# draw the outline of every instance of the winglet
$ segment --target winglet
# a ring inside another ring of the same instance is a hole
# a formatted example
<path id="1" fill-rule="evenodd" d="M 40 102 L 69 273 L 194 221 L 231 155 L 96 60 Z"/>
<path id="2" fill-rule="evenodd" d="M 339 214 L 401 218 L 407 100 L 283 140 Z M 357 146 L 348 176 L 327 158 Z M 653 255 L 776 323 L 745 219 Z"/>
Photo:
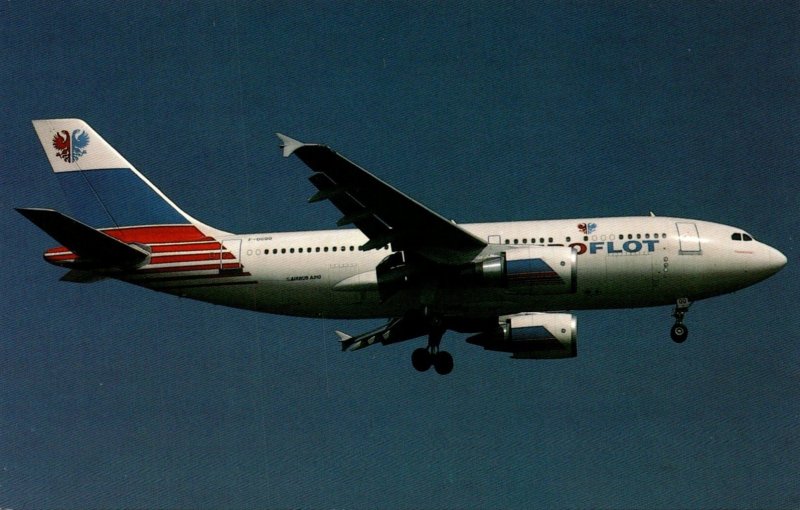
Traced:
<path id="1" fill-rule="evenodd" d="M 288 157 L 292 155 L 296 150 L 306 145 L 297 140 L 291 138 L 281 133 L 276 133 L 282 143 L 281 147 L 283 150 L 283 156 Z"/>
<path id="2" fill-rule="evenodd" d="M 339 340 L 342 352 L 350 350 L 353 345 L 355 341 L 352 336 L 338 330 L 335 330 L 336 335 L 339 337 Z"/>

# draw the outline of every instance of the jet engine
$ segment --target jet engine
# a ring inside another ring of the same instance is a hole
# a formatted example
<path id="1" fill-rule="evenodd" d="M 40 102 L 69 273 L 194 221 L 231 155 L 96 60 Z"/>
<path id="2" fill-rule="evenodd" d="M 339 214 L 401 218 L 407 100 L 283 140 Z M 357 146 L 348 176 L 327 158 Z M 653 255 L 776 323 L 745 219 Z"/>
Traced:
<path id="1" fill-rule="evenodd" d="M 472 264 L 461 274 L 468 279 L 486 285 L 506 287 L 513 292 L 531 294 L 552 294 L 575 293 L 577 286 L 577 254 L 572 248 L 557 246 L 515 246 L 502 253 Z"/>
<path id="2" fill-rule="evenodd" d="M 469 343 L 481 346 L 488 350 L 512 353 L 512 358 L 525 359 L 554 359 L 575 357 L 577 353 L 577 321 L 573 315 L 565 313 L 524 313 L 500 317 L 497 327 L 466 339 Z"/>

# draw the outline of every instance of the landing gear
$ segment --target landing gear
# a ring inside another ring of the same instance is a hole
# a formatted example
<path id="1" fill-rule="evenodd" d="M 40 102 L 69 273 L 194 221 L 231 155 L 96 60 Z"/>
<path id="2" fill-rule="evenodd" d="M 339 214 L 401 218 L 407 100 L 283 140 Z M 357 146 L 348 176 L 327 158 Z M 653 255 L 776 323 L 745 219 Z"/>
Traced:
<path id="1" fill-rule="evenodd" d="M 452 356 L 448 352 L 439 350 L 439 345 L 444 332 L 444 328 L 435 328 L 429 335 L 428 348 L 417 348 L 412 354 L 412 364 L 416 370 L 422 372 L 427 371 L 432 365 L 439 375 L 447 375 L 452 371 L 454 364 Z"/>
<path id="2" fill-rule="evenodd" d="M 677 343 L 681 343 L 685 341 L 688 336 L 688 328 L 683 324 L 679 324 L 677 323 L 672 326 L 671 331 L 671 338 Z"/>
<path id="3" fill-rule="evenodd" d="M 691 304 L 691 302 L 686 298 L 681 298 L 677 300 L 673 316 L 676 319 L 674 324 L 671 329 L 671 338 L 677 343 L 682 343 L 688 338 L 688 328 L 683 323 L 684 318 Z"/>
<path id="4" fill-rule="evenodd" d="M 433 358 L 427 348 L 417 348 L 412 354 L 412 364 L 417 371 L 423 372 L 428 370 L 432 366 L 433 362 Z"/>
<path id="5" fill-rule="evenodd" d="M 416 370 L 422 372 L 427 371 L 432 365 L 439 375 L 446 375 L 452 372 L 454 364 L 453 357 L 449 352 L 445 351 L 430 352 L 428 348 L 417 348 L 412 354 L 412 364 Z"/>
<path id="6" fill-rule="evenodd" d="M 434 367 L 437 373 L 441 375 L 446 375 L 453 371 L 454 362 L 452 356 L 446 351 L 440 351 L 435 354 L 434 360 Z"/>

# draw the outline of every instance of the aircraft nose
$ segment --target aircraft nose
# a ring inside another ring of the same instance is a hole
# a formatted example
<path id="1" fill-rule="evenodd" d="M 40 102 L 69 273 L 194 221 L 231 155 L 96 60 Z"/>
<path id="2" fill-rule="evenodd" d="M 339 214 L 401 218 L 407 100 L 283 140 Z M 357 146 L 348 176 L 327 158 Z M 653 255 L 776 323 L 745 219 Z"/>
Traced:
<path id="1" fill-rule="evenodd" d="M 786 256 L 777 249 L 771 248 L 770 259 L 771 264 L 775 267 L 776 272 L 782 268 L 786 265 L 788 260 Z"/>
<path id="2" fill-rule="evenodd" d="M 769 275 L 775 274 L 787 264 L 787 257 L 777 249 L 767 246 L 767 256 L 763 261 L 763 271 Z"/>

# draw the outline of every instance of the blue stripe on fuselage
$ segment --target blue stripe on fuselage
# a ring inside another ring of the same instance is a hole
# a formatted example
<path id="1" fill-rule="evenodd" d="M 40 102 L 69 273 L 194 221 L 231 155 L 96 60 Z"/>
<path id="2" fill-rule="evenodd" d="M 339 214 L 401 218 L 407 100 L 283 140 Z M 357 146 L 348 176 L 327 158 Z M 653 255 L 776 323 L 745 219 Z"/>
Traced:
<path id="1" fill-rule="evenodd" d="M 72 212 L 79 221 L 96 228 L 123 226 L 176 224 L 189 224 L 188 220 L 162 198 L 149 186 L 129 169 L 110 169 L 55 173 L 65 193 Z"/>

